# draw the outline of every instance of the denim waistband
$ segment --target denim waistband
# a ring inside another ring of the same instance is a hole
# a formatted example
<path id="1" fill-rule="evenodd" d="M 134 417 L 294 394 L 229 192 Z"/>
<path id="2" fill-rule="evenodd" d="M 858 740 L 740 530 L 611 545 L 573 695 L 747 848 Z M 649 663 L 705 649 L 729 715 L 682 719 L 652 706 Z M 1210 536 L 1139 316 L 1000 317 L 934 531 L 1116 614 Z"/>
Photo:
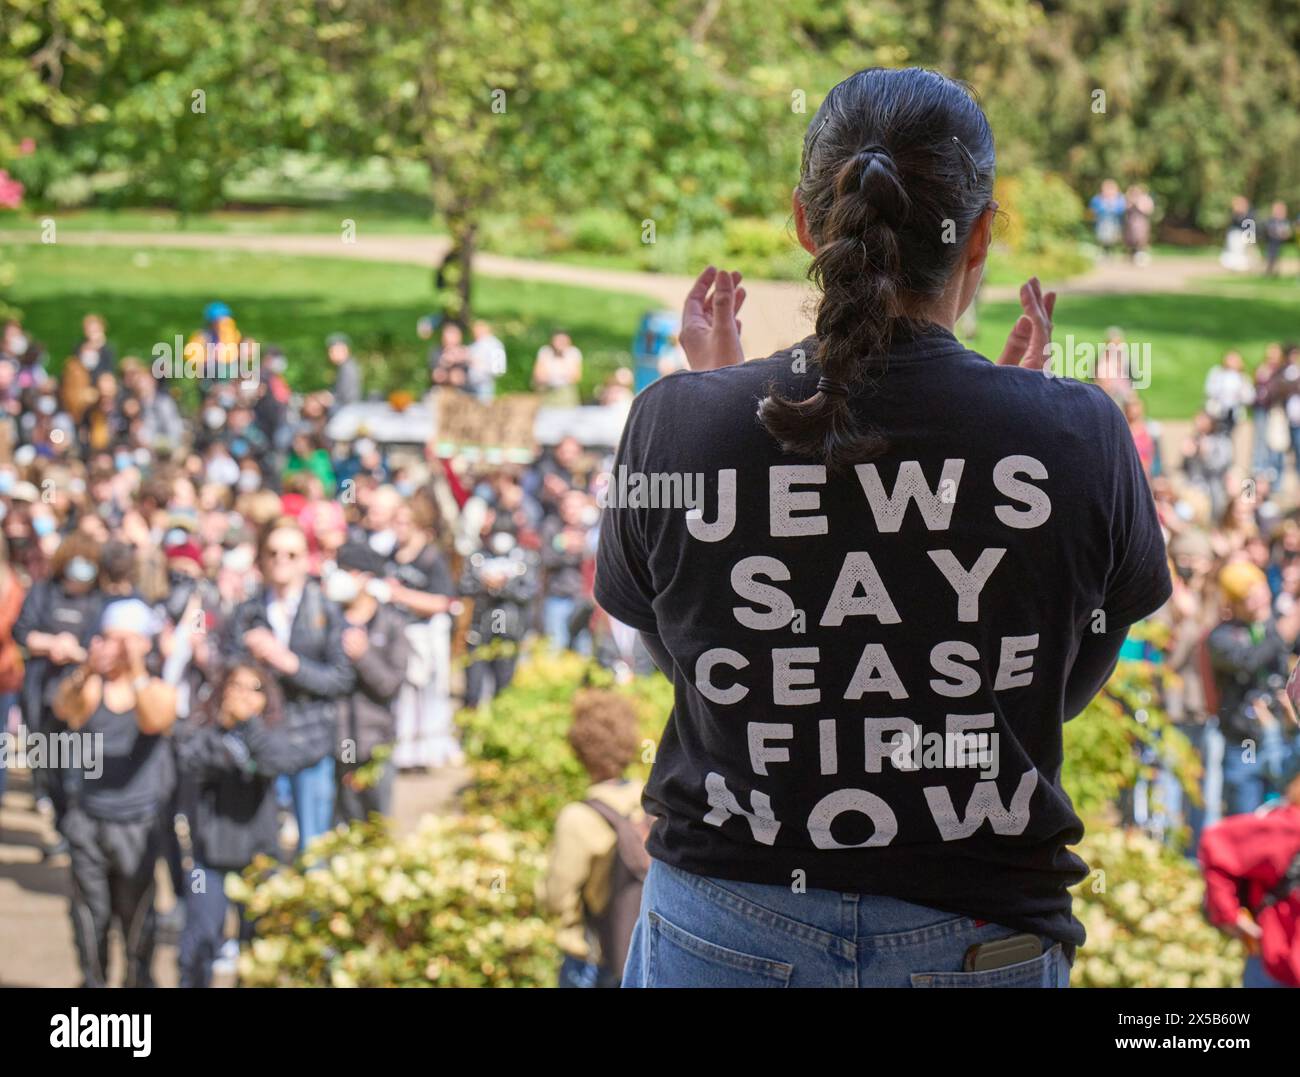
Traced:
<path id="1" fill-rule="evenodd" d="M 891 896 L 746 882 L 694 874 L 656 860 L 652 869 L 663 874 L 663 880 L 693 890 L 698 897 L 763 927 L 835 949 L 866 948 L 877 950 L 910 948 L 970 934 L 995 923 L 913 903 Z M 1076 946 L 1061 942 L 1067 960 L 1073 965 Z M 1045 950 L 1059 941 L 1042 935 Z M 1017 928 L 1003 927 L 1007 935 L 1021 933 Z"/>

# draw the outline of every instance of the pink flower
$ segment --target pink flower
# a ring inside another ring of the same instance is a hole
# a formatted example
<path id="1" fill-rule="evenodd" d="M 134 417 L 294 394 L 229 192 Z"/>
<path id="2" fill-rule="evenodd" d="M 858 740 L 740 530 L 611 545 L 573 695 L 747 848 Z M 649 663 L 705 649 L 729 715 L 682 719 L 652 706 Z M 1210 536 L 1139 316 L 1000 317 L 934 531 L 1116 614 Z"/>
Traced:
<path id="1" fill-rule="evenodd" d="M 34 138 L 28 137 L 21 140 L 18 150 L 18 156 L 27 156 L 33 153 L 37 147 Z"/>
<path id="2" fill-rule="evenodd" d="M 0 209 L 17 209 L 21 203 L 24 190 L 23 184 L 11 178 L 6 170 L 0 169 Z"/>

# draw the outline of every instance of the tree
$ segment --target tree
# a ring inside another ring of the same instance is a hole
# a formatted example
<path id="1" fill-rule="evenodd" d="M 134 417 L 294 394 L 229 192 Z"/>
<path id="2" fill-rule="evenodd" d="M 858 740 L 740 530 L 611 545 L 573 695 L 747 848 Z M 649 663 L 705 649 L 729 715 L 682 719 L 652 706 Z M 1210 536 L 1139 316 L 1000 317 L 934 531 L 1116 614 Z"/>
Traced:
<path id="1" fill-rule="evenodd" d="M 470 280 L 480 214 L 494 206 L 503 190 L 526 185 L 528 177 L 513 171 L 505 148 L 548 121 L 532 105 L 538 85 L 555 84 L 568 77 L 554 29 L 563 6 L 560 0 L 501 0 L 487 4 L 466 0 L 340 0 L 326 10 L 303 4 L 292 22 L 280 27 L 305 70 L 305 83 L 330 87 L 323 125 L 333 146 L 357 156 L 378 154 L 391 159 L 416 161 L 427 167 L 432 200 L 445 221 L 452 240 L 451 255 L 440 269 L 447 316 L 464 321 L 470 317 Z"/>
<path id="2" fill-rule="evenodd" d="M 91 90 L 106 60 L 120 48 L 123 30 L 120 21 L 107 13 L 99 0 L 7 0 L 0 8 L 0 151 L 0 169 L 14 160 L 24 140 L 39 144 L 99 115 Z M 8 289 L 13 283 L 13 267 L 0 262 L 0 289 Z M 0 317 L 17 313 L 0 292 Z"/>
<path id="3" fill-rule="evenodd" d="M 123 7 L 130 44 L 107 71 L 98 92 L 105 119 L 84 132 L 95 145 L 103 165 L 121 172 L 127 180 L 115 197 L 129 203 L 167 203 L 176 206 L 183 216 L 220 205 L 227 181 L 283 148 L 310 145 L 315 124 L 331 103 L 317 96 L 326 88 L 310 77 L 310 65 L 297 51 L 300 41 L 286 30 L 296 25 L 311 7 L 302 0 L 214 0 L 201 6 L 177 6 L 165 0 L 141 0 Z"/>

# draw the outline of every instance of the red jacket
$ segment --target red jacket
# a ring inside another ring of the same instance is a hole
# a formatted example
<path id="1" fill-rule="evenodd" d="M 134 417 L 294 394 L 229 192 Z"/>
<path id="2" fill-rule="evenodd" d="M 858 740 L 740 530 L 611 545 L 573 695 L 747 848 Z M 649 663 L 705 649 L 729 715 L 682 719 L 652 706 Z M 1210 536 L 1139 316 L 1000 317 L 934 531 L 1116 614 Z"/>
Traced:
<path id="1" fill-rule="evenodd" d="M 1287 898 L 1261 910 L 1260 903 L 1281 878 L 1300 848 L 1300 806 L 1288 804 L 1263 813 L 1230 816 L 1203 832 L 1198 854 L 1205 873 L 1207 912 L 1211 922 L 1222 927 L 1234 923 L 1243 905 L 1252 912 L 1262 932 L 1260 959 L 1267 974 L 1288 986 L 1300 987 L 1300 890 L 1294 890 Z"/>

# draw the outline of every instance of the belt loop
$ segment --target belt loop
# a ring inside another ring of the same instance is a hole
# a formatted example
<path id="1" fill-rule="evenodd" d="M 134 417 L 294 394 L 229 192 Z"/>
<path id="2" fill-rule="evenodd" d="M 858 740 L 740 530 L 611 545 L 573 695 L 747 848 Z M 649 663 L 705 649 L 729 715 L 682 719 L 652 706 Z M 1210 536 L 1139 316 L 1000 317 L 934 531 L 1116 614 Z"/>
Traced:
<path id="1" fill-rule="evenodd" d="M 841 919 L 841 936 L 849 941 L 851 945 L 855 945 L 858 937 L 858 931 L 860 904 L 861 895 L 855 892 L 840 892 L 842 914 Z"/>

